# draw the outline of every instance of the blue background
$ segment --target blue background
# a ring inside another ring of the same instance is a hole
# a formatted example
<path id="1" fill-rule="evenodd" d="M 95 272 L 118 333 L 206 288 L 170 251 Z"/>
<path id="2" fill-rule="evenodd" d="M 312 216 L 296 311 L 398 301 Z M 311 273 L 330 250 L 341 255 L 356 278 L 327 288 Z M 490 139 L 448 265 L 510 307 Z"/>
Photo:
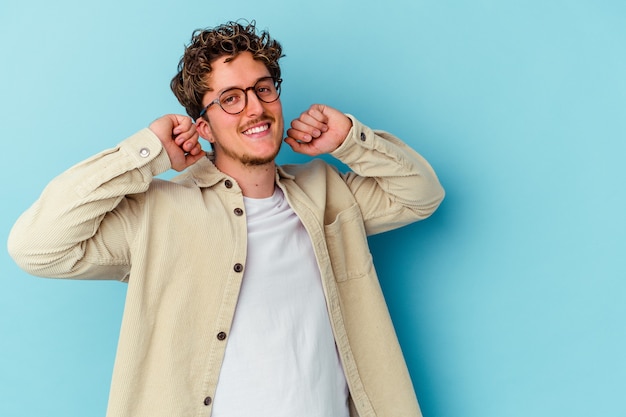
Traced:
<path id="1" fill-rule="evenodd" d="M 33 202 L 50 179 L 78 161 L 111 146 L 163 114 L 182 110 L 169 90 L 169 81 L 193 30 L 240 18 L 254 19 L 282 42 L 286 55 L 283 61 L 283 104 L 288 122 L 316 101 L 353 114 L 368 125 L 393 132 L 416 148 L 433 164 L 448 194 L 438 213 L 426 221 L 370 239 L 372 250 L 425 417 L 626 416 L 623 394 L 626 387 L 626 240 L 624 155 L 626 151 L 626 2 L 615 0 L 481 0 L 469 1 L 433 0 L 203 1 L 181 0 L 32 1 L 2 0 L 0 7 L 0 117 L 2 121 L 2 209 L 0 233 L 5 239 L 16 217 Z M 0 416 L 104 416 L 126 287 L 116 282 L 79 282 L 36 279 L 18 270 L 4 250 L 0 254 Z M 280 162 L 305 160 L 284 147 Z"/>

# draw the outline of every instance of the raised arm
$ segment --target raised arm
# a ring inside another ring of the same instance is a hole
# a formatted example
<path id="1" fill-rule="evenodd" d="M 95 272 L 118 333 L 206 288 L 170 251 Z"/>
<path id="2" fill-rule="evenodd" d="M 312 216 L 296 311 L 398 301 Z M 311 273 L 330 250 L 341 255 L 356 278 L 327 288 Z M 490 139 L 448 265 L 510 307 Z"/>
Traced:
<path id="1" fill-rule="evenodd" d="M 190 119 L 183 116 L 168 115 L 154 121 L 150 127 L 142 130 L 127 139 L 114 148 L 106 150 L 76 165 L 57 177 L 45 188 L 40 197 L 17 221 L 10 233 L 8 243 L 9 252 L 18 265 L 30 274 L 45 277 L 126 280 L 130 267 L 130 246 L 137 227 L 137 221 L 145 192 L 155 176 L 173 167 L 180 170 L 194 163 L 204 155 L 197 142 L 197 135 Z"/>
<path id="2" fill-rule="evenodd" d="M 422 156 L 399 139 L 386 132 L 373 130 L 362 124 L 352 116 L 344 114 L 328 106 L 314 105 L 292 122 L 285 141 L 297 152 L 312 155 L 328 153 L 350 167 L 351 171 L 343 175 L 362 212 L 366 230 L 369 235 L 384 232 L 430 216 L 437 208 L 443 199 L 445 193 L 432 167 Z"/>

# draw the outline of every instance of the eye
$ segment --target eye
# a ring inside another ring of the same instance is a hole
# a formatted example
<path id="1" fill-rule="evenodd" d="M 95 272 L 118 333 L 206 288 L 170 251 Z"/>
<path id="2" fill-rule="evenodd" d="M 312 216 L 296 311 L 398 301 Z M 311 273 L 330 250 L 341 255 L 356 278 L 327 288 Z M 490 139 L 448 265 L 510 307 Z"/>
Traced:
<path id="1" fill-rule="evenodd" d="M 256 91 L 257 95 L 264 96 L 272 95 L 275 91 L 275 87 L 272 81 L 270 80 L 268 81 L 263 81 L 257 84 L 256 87 Z"/>
<path id="2" fill-rule="evenodd" d="M 220 97 L 220 105 L 227 107 L 231 107 L 237 105 L 243 98 L 242 92 L 237 90 L 230 90 L 224 92 Z"/>

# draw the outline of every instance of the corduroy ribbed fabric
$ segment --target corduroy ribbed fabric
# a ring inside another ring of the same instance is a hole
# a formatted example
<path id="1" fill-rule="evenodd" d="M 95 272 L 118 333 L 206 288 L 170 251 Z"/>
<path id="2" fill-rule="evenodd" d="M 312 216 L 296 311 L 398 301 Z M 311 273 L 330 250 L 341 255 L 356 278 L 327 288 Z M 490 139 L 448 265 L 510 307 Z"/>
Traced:
<path id="1" fill-rule="evenodd" d="M 18 219 L 9 236 L 9 252 L 24 270 L 37 276 L 88 279 L 115 279 L 129 283 L 109 401 L 107 417 L 210 417 L 211 406 L 246 264 L 246 220 L 240 209 L 244 208 L 242 192 L 235 181 L 216 169 L 207 157 L 170 182 L 153 178 L 171 167 L 158 138 L 146 128 L 116 146 L 74 166 L 51 182 L 31 208 Z M 367 236 L 393 229 L 430 216 L 445 195 L 432 168 L 421 156 L 392 135 L 367 128 L 350 115 L 354 124 L 345 142 L 331 154 L 353 170 L 345 175 L 319 159 L 303 165 L 287 165 L 277 169 L 276 181 L 309 234 L 319 269 L 333 332 L 350 391 L 353 417 L 416 417 L 421 415 L 412 385 L 368 249 Z"/>

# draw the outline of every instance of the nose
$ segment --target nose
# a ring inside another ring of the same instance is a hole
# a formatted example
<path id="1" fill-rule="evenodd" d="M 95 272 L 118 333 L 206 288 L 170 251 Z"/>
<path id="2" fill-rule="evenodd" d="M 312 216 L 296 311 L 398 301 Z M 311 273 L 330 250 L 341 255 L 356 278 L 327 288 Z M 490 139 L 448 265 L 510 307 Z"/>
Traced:
<path id="1" fill-rule="evenodd" d="M 259 99 L 255 92 L 253 88 L 249 88 L 251 89 L 246 90 L 247 102 L 246 110 L 246 114 L 251 117 L 256 117 L 264 112 L 263 102 Z"/>

